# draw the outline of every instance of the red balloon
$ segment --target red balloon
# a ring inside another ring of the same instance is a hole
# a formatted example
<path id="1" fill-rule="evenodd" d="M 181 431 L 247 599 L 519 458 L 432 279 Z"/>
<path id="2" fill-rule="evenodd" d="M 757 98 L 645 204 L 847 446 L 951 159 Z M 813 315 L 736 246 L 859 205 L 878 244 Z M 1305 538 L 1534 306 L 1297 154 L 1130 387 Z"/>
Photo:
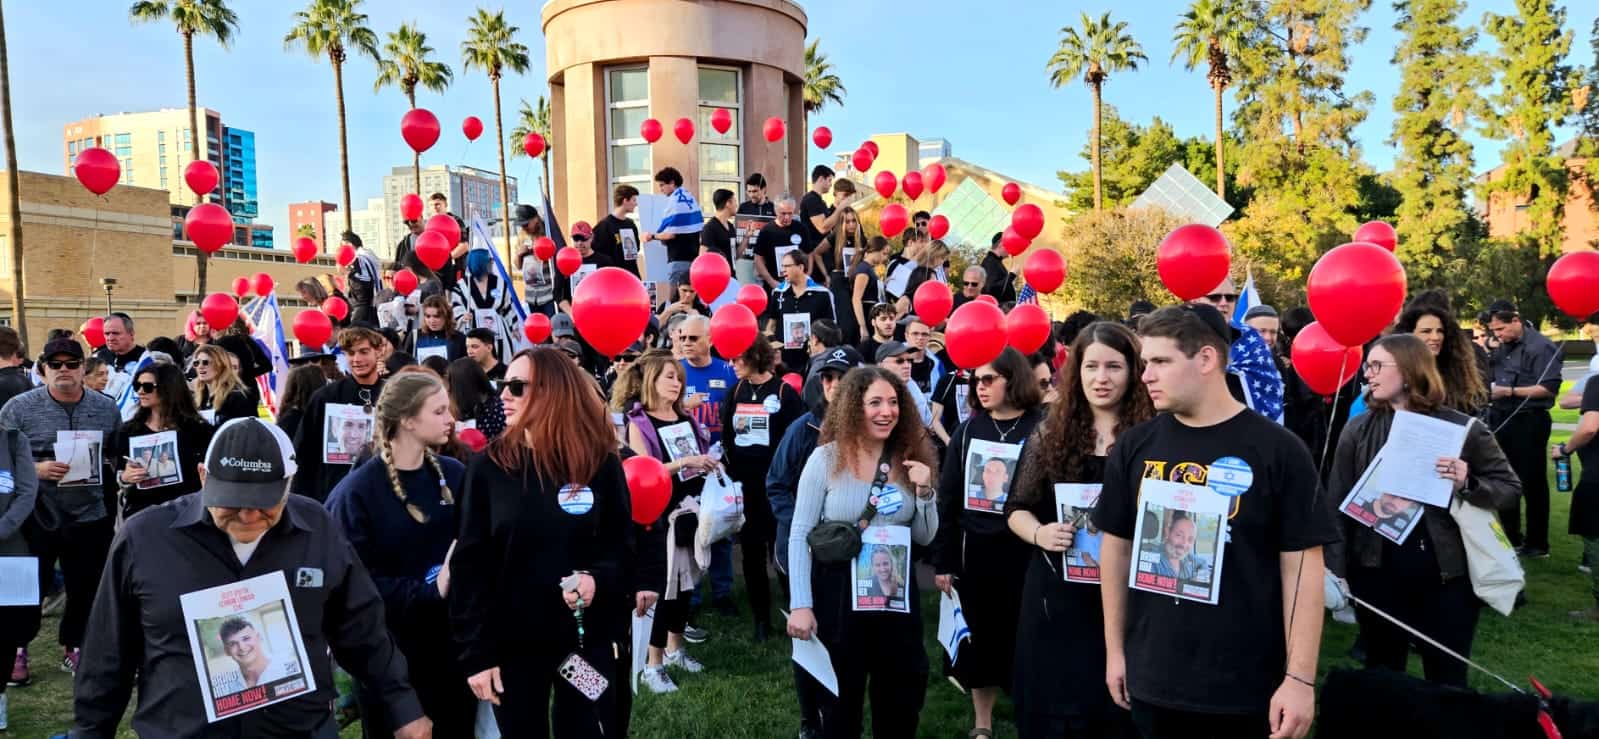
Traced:
<path id="1" fill-rule="evenodd" d="M 891 171 L 885 170 L 881 170 L 874 178 L 874 187 L 881 197 L 886 199 L 892 197 L 897 189 L 898 184 L 897 179 Z"/>
<path id="2" fill-rule="evenodd" d="M 1569 253 L 1563 256 L 1552 265 L 1546 277 L 1546 289 L 1553 303 L 1569 316 L 1581 320 L 1599 311 L 1599 252 L 1585 251 Z"/>
<path id="3" fill-rule="evenodd" d="M 403 296 L 409 296 L 418 286 L 418 278 L 416 274 L 408 268 L 403 268 L 394 274 L 393 281 L 393 287 L 396 292 Z"/>
<path id="4" fill-rule="evenodd" d="M 233 236 L 234 226 L 231 216 L 223 206 L 215 203 L 203 203 L 190 209 L 185 219 L 185 234 L 203 252 L 209 254 L 214 253 L 230 242 Z"/>
<path id="5" fill-rule="evenodd" d="M 1032 204 L 1025 204 L 1016 208 L 1012 213 L 1011 224 L 1019 234 L 1030 240 L 1038 237 L 1044 231 L 1044 214 L 1039 206 Z"/>
<path id="6" fill-rule="evenodd" d="M 783 138 L 785 131 L 785 125 L 782 119 L 774 116 L 769 118 L 764 122 L 763 129 L 764 138 L 769 142 L 775 142 Z"/>
<path id="7" fill-rule="evenodd" d="M 759 330 L 755 314 L 747 307 L 736 302 L 723 306 L 715 311 L 710 321 L 710 341 L 720 355 L 725 358 L 731 358 L 741 354 L 753 344 L 759 335 Z"/>
<path id="8" fill-rule="evenodd" d="M 1308 387 L 1318 394 L 1331 395 L 1356 375 L 1360 368 L 1362 360 L 1362 349 L 1360 345 L 1347 346 L 1340 343 L 1329 334 L 1321 321 L 1315 321 L 1305 326 L 1296 336 L 1291 347 L 1291 360 L 1295 370 Z"/>
<path id="9" fill-rule="evenodd" d="M 543 154 L 546 148 L 546 142 L 543 136 L 536 132 L 530 132 L 524 137 L 523 144 L 523 151 L 531 158 L 537 158 Z"/>
<path id="10" fill-rule="evenodd" d="M 534 241 L 533 248 L 534 257 L 541 261 L 547 261 L 555 256 L 556 250 L 556 246 L 553 240 L 546 236 L 542 236 Z"/>
<path id="11" fill-rule="evenodd" d="M 1002 197 L 1007 205 L 1015 205 L 1021 198 L 1022 194 L 1021 189 L 1018 184 L 1011 182 L 1005 184 L 1002 189 Z"/>
<path id="12" fill-rule="evenodd" d="M 766 309 L 768 302 L 768 295 L 760 284 L 744 284 L 739 290 L 736 297 L 736 302 L 744 306 L 756 315 L 762 314 Z"/>
<path id="13" fill-rule="evenodd" d="M 235 296 L 242 298 L 248 296 L 251 291 L 251 284 L 249 278 L 241 276 L 234 279 L 232 283 L 232 291 Z"/>
<path id="14" fill-rule="evenodd" d="M 1051 248 L 1041 248 L 1032 252 L 1024 261 L 1023 274 L 1025 281 L 1037 291 L 1042 294 L 1052 293 L 1060 287 L 1067 275 L 1067 264 L 1060 252 Z"/>
<path id="15" fill-rule="evenodd" d="M 813 143 L 819 148 L 826 149 L 833 142 L 833 136 L 831 130 L 825 126 L 820 126 L 813 131 L 812 138 Z"/>
<path id="16" fill-rule="evenodd" d="M 1006 318 L 1006 330 L 1008 344 L 1024 354 L 1031 354 L 1041 349 L 1049 337 L 1051 330 L 1049 317 L 1042 307 L 1034 303 L 1017 304 Z"/>
<path id="17" fill-rule="evenodd" d="M 275 286 L 275 281 L 269 273 L 263 272 L 258 272 L 252 278 L 252 284 L 255 294 L 264 297 L 273 294 Z"/>
<path id="18" fill-rule="evenodd" d="M 203 196 L 211 192 L 216 188 L 219 181 L 219 175 L 217 169 L 211 162 L 203 160 L 194 160 L 185 166 L 183 174 L 186 184 L 197 196 Z"/>
<path id="19" fill-rule="evenodd" d="M 657 459 L 647 456 L 634 456 L 623 461 L 624 472 L 631 498 L 631 517 L 635 524 L 648 527 L 656 523 L 668 505 L 671 496 L 672 480 L 664 465 Z"/>
<path id="20" fill-rule="evenodd" d="M 928 191 L 933 194 L 937 193 L 945 183 L 947 174 L 942 164 L 934 163 L 923 168 L 922 173 Z"/>
<path id="21" fill-rule="evenodd" d="M 466 446 L 472 452 L 481 452 L 486 446 L 488 440 L 481 431 L 476 428 L 467 428 L 458 430 L 455 435 L 456 439 L 462 444 Z"/>
<path id="22" fill-rule="evenodd" d="M 901 188 L 907 197 L 913 200 L 917 199 L 921 195 L 924 190 L 924 184 L 922 174 L 913 170 L 906 173 L 901 179 Z"/>
<path id="23" fill-rule="evenodd" d="M 981 294 L 975 300 L 975 302 L 981 302 L 993 306 L 998 307 L 999 304 L 997 298 L 989 294 Z"/>
<path id="24" fill-rule="evenodd" d="M 931 216 L 928 225 L 928 232 L 931 239 L 941 239 L 948 233 L 950 226 L 948 218 L 941 214 Z M 909 181 L 909 176 L 916 173 L 907 174 L 907 184 Z"/>
<path id="25" fill-rule="evenodd" d="M 450 252 L 454 242 L 450 242 L 446 236 L 436 231 L 425 231 L 417 237 L 413 248 L 418 260 L 429 269 L 436 272 L 443 268 L 449 260 Z"/>
<path id="26" fill-rule="evenodd" d="M 565 247 L 558 251 L 555 258 L 556 268 L 563 275 L 569 277 L 582 267 L 582 255 L 575 247 Z"/>
<path id="27" fill-rule="evenodd" d="M 879 219 L 879 226 L 883 236 L 887 238 L 892 238 L 903 232 L 909 223 L 909 215 L 905 207 L 898 203 L 891 203 L 882 209 Z"/>
<path id="28" fill-rule="evenodd" d="M 335 258 L 338 265 L 342 267 L 346 267 L 353 263 L 356 257 L 356 251 L 352 244 L 342 243 L 337 250 Z"/>
<path id="29" fill-rule="evenodd" d="M 688 118 L 684 117 L 676 120 L 673 129 L 674 135 L 680 142 L 686 145 L 693 139 L 695 129 L 693 121 Z"/>
<path id="30" fill-rule="evenodd" d="M 863 148 L 858 148 L 852 155 L 851 162 L 855 170 L 863 173 L 869 170 L 873 161 L 868 151 Z"/>
<path id="31" fill-rule="evenodd" d="M 452 215 L 445 213 L 439 213 L 428 218 L 424 225 L 425 231 L 437 232 L 444 236 L 448 245 L 452 248 L 461 242 L 461 226 Z"/>
<path id="32" fill-rule="evenodd" d="M 948 317 L 953 306 L 953 297 L 947 284 L 937 280 L 928 280 L 920 285 L 915 291 L 912 297 L 912 310 L 922 322 L 930 326 L 937 326 Z"/>
<path id="33" fill-rule="evenodd" d="M 1206 295 L 1228 277 L 1230 269 L 1230 246 L 1223 235 L 1214 228 L 1200 224 L 1188 224 L 1174 230 L 1163 239 L 1157 249 L 1157 269 L 1162 282 L 1179 300 L 1188 301 Z"/>
<path id="34" fill-rule="evenodd" d="M 946 351 L 957 366 L 969 370 L 990 362 L 1001 354 L 1007 344 L 1006 317 L 998 307 L 982 301 L 973 301 L 963 305 L 952 314 L 945 329 Z"/>
<path id="35" fill-rule="evenodd" d="M 82 185 L 95 195 L 102 195 L 114 187 L 120 179 L 121 169 L 119 160 L 108 150 L 98 147 L 90 147 L 79 152 L 74 161 L 73 172 Z"/>
<path id="36" fill-rule="evenodd" d="M 402 219 L 407 221 L 420 219 L 423 211 L 424 204 L 419 195 L 412 193 L 407 193 L 401 197 L 399 205 Z"/>
<path id="37" fill-rule="evenodd" d="M 661 123 L 657 120 L 653 118 L 648 118 L 641 123 L 640 128 L 640 137 L 649 143 L 654 143 L 662 137 L 663 129 Z"/>
<path id="38" fill-rule="evenodd" d="M 572 319 L 578 331 L 596 351 L 607 357 L 615 357 L 640 338 L 651 316 L 651 307 L 648 293 L 641 282 L 628 271 L 615 267 L 603 267 L 588 275 L 578 286 L 574 292 L 572 303 Z"/>
<path id="39" fill-rule="evenodd" d="M 863 148 L 869 151 L 871 157 L 874 161 L 880 154 L 880 149 L 877 143 L 871 140 L 868 140 L 862 143 L 862 148 Z"/>
<path id="40" fill-rule="evenodd" d="M 732 115 L 727 109 L 719 108 L 713 111 L 710 117 L 710 123 L 713 129 L 719 134 L 726 134 L 731 127 L 732 123 Z"/>
<path id="41" fill-rule="evenodd" d="M 524 325 L 524 334 L 528 341 L 534 344 L 542 344 L 549 338 L 552 328 L 551 320 L 547 315 L 537 312 L 533 312 L 528 315 Z"/>
<path id="42" fill-rule="evenodd" d="M 336 296 L 330 296 L 321 304 L 321 310 L 332 318 L 341 321 L 347 318 L 349 311 L 348 303 L 343 298 Z"/>
<path id="43" fill-rule="evenodd" d="M 318 246 L 315 240 L 309 237 L 299 237 L 293 244 L 292 251 L 293 255 L 297 262 L 304 264 L 309 262 L 317 256 Z"/>
<path id="44" fill-rule="evenodd" d="M 96 316 L 91 318 L 84 322 L 80 328 L 79 332 L 87 342 L 91 349 L 97 349 L 105 344 L 103 329 L 103 317 Z"/>
<path id="45" fill-rule="evenodd" d="M 1002 234 L 1001 244 L 1008 254 L 1012 256 L 1018 256 L 1027 250 L 1031 243 L 1030 239 L 1019 234 L 1013 226 L 1006 228 Z"/>
<path id="46" fill-rule="evenodd" d="M 306 349 L 319 349 L 325 346 L 332 335 L 333 326 L 330 317 L 318 309 L 307 309 L 299 312 L 292 321 L 292 330 L 295 336 Z"/>
<path id="47" fill-rule="evenodd" d="M 415 152 L 419 154 L 431 148 L 440 136 L 441 129 L 437 117 L 429 111 L 423 108 L 415 108 L 410 110 L 403 116 L 400 124 L 402 136 L 406 142 Z"/>
<path id="48" fill-rule="evenodd" d="M 1344 346 L 1359 346 L 1375 337 L 1393 321 L 1402 307 L 1406 291 L 1406 277 L 1403 267 L 1393 253 L 1378 245 L 1367 243 L 1352 243 L 1336 247 L 1321 257 L 1309 274 L 1306 285 L 1307 301 L 1315 316 L 1332 338 Z"/>
<path id="49" fill-rule="evenodd" d="M 201 303 L 201 314 L 214 331 L 219 331 L 232 325 L 239 313 L 239 305 L 235 297 L 218 292 L 208 295 Z"/>
<path id="50" fill-rule="evenodd" d="M 803 389 L 804 379 L 798 373 L 790 372 L 782 376 L 782 381 L 797 393 L 803 393 Z"/>
<path id="51" fill-rule="evenodd" d="M 691 285 L 698 294 L 700 300 L 708 304 L 718 299 L 725 290 L 731 279 L 731 269 L 725 258 L 718 253 L 708 252 L 697 257 L 691 264 L 689 276 Z M 732 356 L 724 352 L 723 357 Z"/>
<path id="52" fill-rule="evenodd" d="M 1383 221 L 1372 221 L 1361 225 L 1355 233 L 1352 241 L 1373 243 L 1391 252 L 1395 252 L 1397 245 L 1397 234 L 1393 226 Z"/>
<path id="53" fill-rule="evenodd" d="M 484 129 L 483 123 L 477 116 L 467 116 L 463 121 L 462 126 L 462 130 L 464 134 L 469 141 L 475 141 L 482 133 Z"/>

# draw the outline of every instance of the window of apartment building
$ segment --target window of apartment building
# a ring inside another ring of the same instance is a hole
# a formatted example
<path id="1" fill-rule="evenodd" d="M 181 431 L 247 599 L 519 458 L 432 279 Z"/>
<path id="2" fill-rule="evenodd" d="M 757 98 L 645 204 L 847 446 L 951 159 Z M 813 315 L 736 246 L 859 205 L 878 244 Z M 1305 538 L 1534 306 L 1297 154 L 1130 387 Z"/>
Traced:
<path id="1" fill-rule="evenodd" d="M 78 142 L 75 140 L 68 142 L 68 149 L 67 151 L 69 159 L 75 157 L 78 151 Z"/>
<path id="2" fill-rule="evenodd" d="M 702 66 L 698 71 L 699 104 L 695 135 L 699 138 L 699 197 L 703 210 L 710 212 L 714 210 L 712 195 L 716 189 L 727 188 L 737 195 L 741 194 L 741 141 L 742 121 L 740 72 L 733 68 Z M 718 133 L 711 123 L 711 117 L 717 109 L 727 109 L 732 117 L 732 124 L 726 133 Z"/>
<path id="3" fill-rule="evenodd" d="M 606 77 L 607 127 L 609 181 L 612 186 L 623 183 L 631 184 L 646 192 L 652 175 L 651 147 L 640 135 L 640 126 L 649 116 L 649 90 L 648 71 L 645 66 L 608 69 Z M 607 192 L 602 210 L 610 208 L 610 199 Z"/>
<path id="4" fill-rule="evenodd" d="M 122 184 L 134 184 L 132 168 L 132 156 L 131 133 L 118 133 L 113 137 L 114 145 L 114 153 L 120 163 L 122 170 Z"/>

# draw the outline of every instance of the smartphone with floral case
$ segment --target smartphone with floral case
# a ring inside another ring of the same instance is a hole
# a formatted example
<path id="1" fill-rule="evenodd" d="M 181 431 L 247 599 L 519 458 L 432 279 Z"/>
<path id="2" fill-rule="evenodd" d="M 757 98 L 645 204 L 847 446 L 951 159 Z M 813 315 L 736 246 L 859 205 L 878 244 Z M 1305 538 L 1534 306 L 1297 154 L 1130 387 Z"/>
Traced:
<path id="1" fill-rule="evenodd" d="M 558 669 L 560 676 L 580 693 L 591 701 L 597 700 L 608 687 L 609 681 L 579 654 L 573 651 L 561 664 Z"/>

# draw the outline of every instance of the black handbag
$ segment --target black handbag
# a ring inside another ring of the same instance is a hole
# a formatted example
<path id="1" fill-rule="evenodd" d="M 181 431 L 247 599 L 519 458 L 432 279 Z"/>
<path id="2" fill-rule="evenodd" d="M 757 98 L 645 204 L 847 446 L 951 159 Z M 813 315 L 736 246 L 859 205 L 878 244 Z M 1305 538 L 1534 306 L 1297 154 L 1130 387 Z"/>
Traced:
<path id="1" fill-rule="evenodd" d="M 876 471 L 867 503 L 855 523 L 832 520 L 819 522 L 807 535 L 807 541 L 814 561 L 825 564 L 834 564 L 853 561 L 862 549 L 861 532 L 876 514 L 875 500 L 880 496 L 887 482 L 891 459 L 886 447 Z"/>

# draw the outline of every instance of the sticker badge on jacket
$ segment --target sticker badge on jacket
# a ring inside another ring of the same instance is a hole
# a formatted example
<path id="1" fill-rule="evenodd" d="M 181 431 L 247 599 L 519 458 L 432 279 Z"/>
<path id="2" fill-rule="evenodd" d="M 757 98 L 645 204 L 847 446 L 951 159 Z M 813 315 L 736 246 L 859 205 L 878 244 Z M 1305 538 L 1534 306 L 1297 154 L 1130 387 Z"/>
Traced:
<path id="1" fill-rule="evenodd" d="M 14 477 L 12 471 L 8 470 L 0 470 L 0 495 L 8 495 L 14 493 L 15 485 Z"/>
<path id="2" fill-rule="evenodd" d="M 594 501 L 594 495 L 591 488 L 573 484 L 566 487 L 559 493 L 558 502 L 563 511 L 572 515 L 582 515 L 587 513 L 592 509 Z"/>

